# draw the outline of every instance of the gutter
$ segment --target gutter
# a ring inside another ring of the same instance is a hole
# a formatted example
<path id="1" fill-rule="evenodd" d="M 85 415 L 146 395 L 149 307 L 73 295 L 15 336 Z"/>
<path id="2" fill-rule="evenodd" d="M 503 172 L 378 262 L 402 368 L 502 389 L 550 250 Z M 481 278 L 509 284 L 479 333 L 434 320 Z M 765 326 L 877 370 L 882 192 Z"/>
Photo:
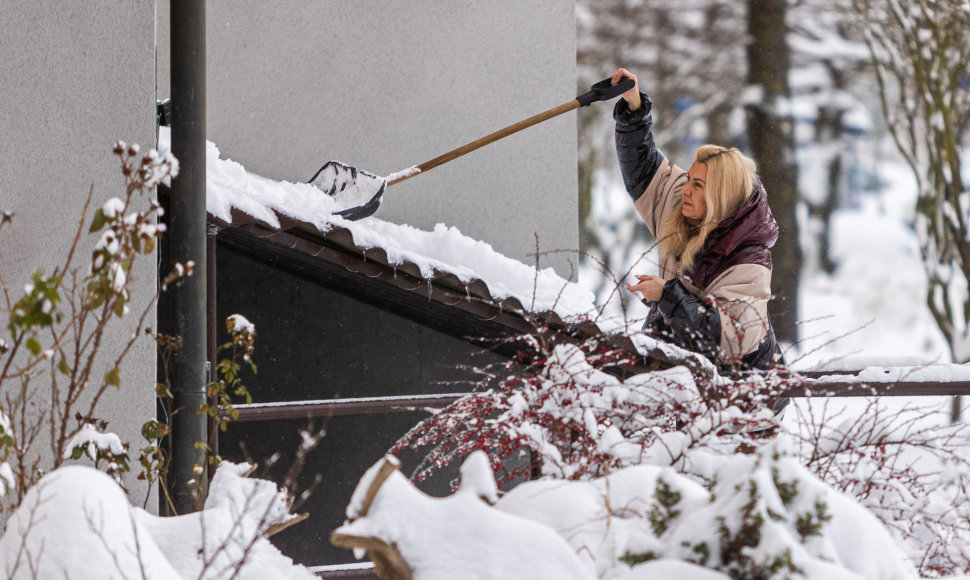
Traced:
<path id="1" fill-rule="evenodd" d="M 208 381 L 207 316 L 207 259 L 206 166 L 206 115 L 205 0 L 170 0 L 171 45 L 171 82 L 172 152 L 180 163 L 180 172 L 172 182 L 169 219 L 169 268 L 178 263 L 194 262 L 194 272 L 171 287 L 167 295 L 171 334 L 182 338 L 183 346 L 172 357 L 170 370 L 174 415 L 169 419 L 173 441 L 167 484 L 176 514 L 193 512 L 205 497 L 207 489 L 204 451 L 196 448 L 196 442 L 207 442 L 207 416 L 195 413 L 206 400 L 206 385 Z"/>

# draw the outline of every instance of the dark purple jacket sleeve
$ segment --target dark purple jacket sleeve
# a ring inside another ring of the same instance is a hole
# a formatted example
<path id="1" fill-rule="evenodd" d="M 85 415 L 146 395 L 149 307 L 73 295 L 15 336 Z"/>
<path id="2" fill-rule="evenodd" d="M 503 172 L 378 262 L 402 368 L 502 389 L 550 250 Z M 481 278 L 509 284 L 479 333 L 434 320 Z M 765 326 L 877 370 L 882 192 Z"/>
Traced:
<path id="1" fill-rule="evenodd" d="M 626 190 L 635 202 L 643 194 L 664 158 L 662 154 L 656 147 L 651 129 L 652 123 L 652 102 L 648 96 L 641 92 L 642 106 L 635 111 L 630 111 L 625 100 L 621 98 L 616 103 L 613 114 L 616 122 L 615 137 L 616 149 L 622 176 Z"/>

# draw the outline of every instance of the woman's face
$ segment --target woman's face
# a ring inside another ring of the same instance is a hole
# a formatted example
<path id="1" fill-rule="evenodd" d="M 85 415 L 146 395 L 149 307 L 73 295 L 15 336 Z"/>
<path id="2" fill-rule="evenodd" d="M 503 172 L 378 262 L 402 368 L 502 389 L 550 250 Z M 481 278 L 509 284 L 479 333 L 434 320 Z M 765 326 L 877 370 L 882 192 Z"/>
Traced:
<path id="1" fill-rule="evenodd" d="M 682 187 L 682 213 L 690 222 L 698 222 L 703 221 L 707 214 L 706 193 L 707 166 L 702 163 L 695 162 L 689 170 L 687 183 Z"/>

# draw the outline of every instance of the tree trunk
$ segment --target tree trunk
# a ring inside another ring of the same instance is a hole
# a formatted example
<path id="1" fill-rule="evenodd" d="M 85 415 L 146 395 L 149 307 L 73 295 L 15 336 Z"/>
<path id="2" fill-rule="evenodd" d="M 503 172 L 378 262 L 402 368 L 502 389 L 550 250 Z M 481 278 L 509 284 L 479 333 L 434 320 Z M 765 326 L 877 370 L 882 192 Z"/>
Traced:
<path id="1" fill-rule="evenodd" d="M 791 343 L 798 342 L 798 291 L 802 259 L 796 217 L 797 193 L 797 167 L 795 163 L 793 128 L 789 105 L 790 91 L 788 76 L 790 65 L 790 53 L 787 45 L 786 0 L 748 0 L 748 30 L 750 38 L 748 49 L 748 83 L 764 90 L 761 102 L 747 105 L 748 137 L 752 154 L 759 166 L 759 173 L 767 191 L 771 208 L 780 228 L 780 238 L 773 250 L 773 268 L 772 291 L 775 296 L 771 309 L 773 324 L 779 340 Z"/>

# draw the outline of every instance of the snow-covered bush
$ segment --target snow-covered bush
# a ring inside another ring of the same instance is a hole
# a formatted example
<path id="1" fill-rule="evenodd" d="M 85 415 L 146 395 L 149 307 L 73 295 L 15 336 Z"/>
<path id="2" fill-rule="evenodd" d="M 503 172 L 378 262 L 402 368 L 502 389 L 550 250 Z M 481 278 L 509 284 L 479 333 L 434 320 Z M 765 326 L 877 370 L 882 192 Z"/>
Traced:
<path id="1" fill-rule="evenodd" d="M 379 570 L 383 578 L 476 578 L 531 579 L 536 578 L 726 580 L 796 579 L 821 580 L 888 580 L 914 578 L 915 572 L 876 517 L 851 499 L 819 481 L 791 454 L 784 436 L 753 453 L 723 457 L 710 483 L 705 486 L 669 467 L 646 465 L 622 468 L 603 477 L 583 481 L 541 480 L 522 483 L 495 502 L 496 488 L 483 452 L 471 453 L 462 468 L 461 486 L 454 495 L 440 500 L 423 495 L 396 470 L 394 458 L 386 458 L 372 468 L 361 481 L 347 510 L 348 521 L 333 534 L 338 545 L 395 552 L 395 566 Z"/>
<path id="2" fill-rule="evenodd" d="M 420 481 L 445 465 L 483 449 L 503 489 L 528 479 L 548 480 L 553 488 L 564 480 L 588 480 L 609 475 L 627 467 L 648 465 L 668 467 L 702 485 L 714 485 L 724 464 L 734 455 L 755 453 L 772 440 L 759 437 L 761 429 L 773 427 L 771 405 L 782 391 L 798 388 L 801 379 L 780 371 L 764 375 L 752 374 L 733 381 L 706 372 L 710 369 L 678 367 L 620 378 L 625 356 L 614 350 L 564 344 L 549 348 L 546 356 L 538 345 L 532 356 L 484 370 L 477 390 L 415 426 L 392 450 L 395 454 L 409 448 L 426 454 L 411 477 Z M 798 406 L 781 425 L 781 433 L 790 433 L 792 449 L 787 463 L 797 462 L 817 479 L 858 502 L 880 520 L 910 563 L 927 577 L 970 572 L 970 512 L 965 499 L 970 480 L 970 427 L 948 424 L 942 413 L 919 407 L 892 405 L 874 399 L 850 413 L 839 415 L 820 402 Z M 717 540 L 744 546 L 744 534 L 772 522 L 739 494 L 734 504 L 742 524 Z M 792 526 L 810 536 L 834 515 L 832 508 L 811 503 L 789 519 Z M 658 530 L 669 528 L 668 520 L 682 507 L 661 504 L 652 518 Z M 791 571 L 788 556 L 778 552 L 778 559 L 757 564 Z M 789 479 L 771 482 L 785 505 Z M 715 553 L 710 537 L 695 549 Z M 764 496 L 764 482 L 744 492 Z M 744 572 L 756 564 L 734 558 Z M 647 548 L 629 555 L 634 561 L 651 551 Z M 659 497 L 673 498 L 679 490 L 660 491 Z M 703 559 L 679 553 L 677 558 L 699 562 Z M 583 506 L 569 506 L 582 514 Z"/>
<path id="3" fill-rule="evenodd" d="M 748 455 L 743 454 L 723 459 L 707 489 L 672 469 L 649 466 L 631 467 L 590 482 L 527 482 L 510 491 L 497 504 L 497 508 L 545 523 L 563 535 L 600 578 L 611 578 L 623 564 L 636 570 L 644 561 L 677 560 L 720 571 L 732 579 L 791 578 L 910 578 L 914 572 L 899 552 L 889 534 L 873 515 L 846 496 L 821 483 L 790 453 L 785 436 Z M 578 510 L 561 510 L 565 504 L 583 506 Z"/>
<path id="4" fill-rule="evenodd" d="M 86 466 L 62 466 L 43 478 L 29 490 L 19 508 L 10 516 L 6 532 L 0 540 L 0 573 L 11 579 L 61 578 L 118 578 L 222 580 L 272 578 L 309 580 L 316 577 L 308 570 L 294 564 L 274 547 L 265 536 L 275 526 L 285 526 L 293 517 L 289 512 L 289 499 L 270 481 L 244 478 L 253 466 L 223 463 L 212 480 L 210 494 L 202 511 L 175 517 L 160 518 L 131 505 L 123 490 L 105 474 Z"/>
<path id="5" fill-rule="evenodd" d="M 393 457 L 387 457 L 376 464 L 362 477 L 347 509 L 348 522 L 333 532 L 332 540 L 338 545 L 368 551 L 375 563 L 382 578 L 414 578 L 428 580 L 460 578 L 469 579 L 477 578 L 582 580 L 588 578 L 578 557 L 562 538 L 546 526 L 491 508 L 487 502 L 495 499 L 496 487 L 487 458 L 480 454 L 470 457 L 462 467 L 462 484 L 455 494 L 441 499 L 426 496 L 401 474 Z"/>
<path id="6" fill-rule="evenodd" d="M 966 500 L 970 482 L 970 427 L 965 423 L 950 424 L 942 409 L 911 403 L 895 405 L 874 398 L 860 401 L 851 406 L 831 400 L 798 406 L 798 413 L 793 414 L 792 432 L 797 455 L 805 466 L 821 480 L 858 501 L 882 521 L 924 577 L 937 577 L 957 573 L 970 574 L 970 507 Z"/>
<path id="7" fill-rule="evenodd" d="M 441 467 L 478 449 L 486 450 L 502 485 L 529 477 L 584 479 L 601 476 L 622 467 L 646 463 L 672 465 L 706 479 L 713 472 L 700 452 L 733 453 L 738 446 L 752 444 L 745 438 L 724 439 L 720 435 L 774 428 L 772 405 L 780 393 L 798 379 L 785 374 L 752 375 L 735 381 L 681 367 L 620 378 L 617 374 L 634 362 L 624 353 L 591 340 L 581 345 L 562 344 L 545 348 L 539 345 L 531 355 L 481 371 L 482 377 L 475 391 L 415 426 L 393 447 L 392 454 L 411 448 L 427 454 L 413 476 L 420 481 Z"/>

